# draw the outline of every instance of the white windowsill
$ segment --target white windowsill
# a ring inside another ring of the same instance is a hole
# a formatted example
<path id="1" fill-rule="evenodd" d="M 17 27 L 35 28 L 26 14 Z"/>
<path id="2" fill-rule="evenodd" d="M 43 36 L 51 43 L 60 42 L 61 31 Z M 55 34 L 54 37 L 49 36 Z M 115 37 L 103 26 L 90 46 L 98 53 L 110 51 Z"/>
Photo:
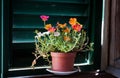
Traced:
<path id="1" fill-rule="evenodd" d="M 14 71 L 27 70 L 31 70 L 34 68 L 31 67 L 26 67 L 22 68 L 11 68 L 7 71 Z M 50 68 L 52 66 L 37 66 L 39 67 L 35 67 L 34 69 L 38 69 Z M 89 63 L 90 62 L 86 63 L 74 64 L 74 66 L 79 66 L 88 65 L 92 65 Z"/>

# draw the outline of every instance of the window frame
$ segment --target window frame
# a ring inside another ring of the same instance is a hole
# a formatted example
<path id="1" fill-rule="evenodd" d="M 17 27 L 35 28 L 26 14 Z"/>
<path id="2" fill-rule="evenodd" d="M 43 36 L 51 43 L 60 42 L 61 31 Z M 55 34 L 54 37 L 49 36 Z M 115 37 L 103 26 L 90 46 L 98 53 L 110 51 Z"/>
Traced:
<path id="1" fill-rule="evenodd" d="M 11 1 L 12 0 L 1 0 L 1 7 L 2 5 L 1 12 L 2 12 L 1 17 L 1 32 L 2 30 L 1 35 L 1 57 L 2 55 L 1 62 L 1 77 L 13 76 L 20 75 L 25 75 L 26 72 L 26 75 L 30 75 L 32 72 L 32 74 L 36 74 L 36 71 L 39 75 L 40 72 L 38 71 L 42 71 L 43 73 L 41 74 L 46 74 L 45 69 L 43 70 L 35 70 L 35 72 L 32 71 L 34 70 L 19 71 L 15 72 L 17 71 L 10 72 L 12 71 L 8 71 L 9 67 L 9 61 L 11 49 L 11 38 L 12 40 L 11 36 L 12 22 L 10 19 L 12 18 L 12 13 L 11 13 L 12 11 L 11 6 L 12 8 Z M 91 8 L 92 9 L 90 9 L 92 13 L 91 12 L 90 18 L 92 18 L 91 22 L 90 20 L 90 25 L 95 25 L 91 27 L 91 33 L 94 34 L 95 38 L 94 36 L 92 40 L 95 42 L 94 60 L 94 64 L 93 65 L 83 66 L 82 65 L 81 69 L 85 70 L 85 68 L 87 68 L 86 70 L 93 70 L 100 69 L 100 65 L 101 51 L 101 27 L 102 11 L 102 0 L 96 1 L 97 0 L 92 0 L 89 2 L 94 2 L 90 4 Z M 99 10 L 101 12 L 98 12 L 98 8 Z M 93 30 L 95 31 L 92 31 Z"/>

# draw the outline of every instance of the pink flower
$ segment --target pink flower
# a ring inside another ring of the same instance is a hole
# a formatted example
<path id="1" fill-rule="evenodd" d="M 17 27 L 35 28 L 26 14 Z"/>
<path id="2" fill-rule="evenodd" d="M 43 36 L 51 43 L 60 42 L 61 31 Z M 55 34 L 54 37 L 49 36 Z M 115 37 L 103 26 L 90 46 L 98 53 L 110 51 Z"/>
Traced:
<path id="1" fill-rule="evenodd" d="M 52 33 L 55 32 L 56 29 L 53 27 L 52 27 L 49 29 L 47 30 Z"/>
<path id="2" fill-rule="evenodd" d="M 43 21 L 47 21 L 49 17 L 50 16 L 42 15 L 40 17 Z"/>

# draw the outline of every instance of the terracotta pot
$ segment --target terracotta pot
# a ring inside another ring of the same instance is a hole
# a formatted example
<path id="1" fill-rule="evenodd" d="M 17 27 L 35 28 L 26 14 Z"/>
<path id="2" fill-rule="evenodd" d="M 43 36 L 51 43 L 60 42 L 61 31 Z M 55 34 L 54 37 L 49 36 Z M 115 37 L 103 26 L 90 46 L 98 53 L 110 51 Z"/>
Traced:
<path id="1" fill-rule="evenodd" d="M 57 71 L 72 71 L 74 68 L 74 64 L 76 53 L 77 52 L 66 53 L 52 52 L 51 51 L 52 61 L 52 70 Z"/>

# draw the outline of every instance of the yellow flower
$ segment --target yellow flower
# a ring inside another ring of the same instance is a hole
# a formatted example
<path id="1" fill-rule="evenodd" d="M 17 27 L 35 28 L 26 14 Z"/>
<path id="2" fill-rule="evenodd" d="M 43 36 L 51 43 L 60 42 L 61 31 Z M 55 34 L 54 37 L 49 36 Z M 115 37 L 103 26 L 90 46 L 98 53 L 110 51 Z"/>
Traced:
<path id="1" fill-rule="evenodd" d="M 46 26 L 45 24 L 45 29 L 48 30 L 53 27 L 52 26 L 51 24 L 47 24 Z"/>
<path id="2" fill-rule="evenodd" d="M 66 36 L 64 36 L 64 40 L 66 41 L 70 41 L 70 37 Z"/>
<path id="3" fill-rule="evenodd" d="M 70 18 L 69 23 L 69 24 L 73 26 L 74 25 L 77 23 L 77 19 L 75 18 Z"/>
<path id="4" fill-rule="evenodd" d="M 60 28 L 62 28 L 66 27 L 67 24 L 66 23 L 62 24 L 61 25 L 58 21 L 57 24 Z"/>

